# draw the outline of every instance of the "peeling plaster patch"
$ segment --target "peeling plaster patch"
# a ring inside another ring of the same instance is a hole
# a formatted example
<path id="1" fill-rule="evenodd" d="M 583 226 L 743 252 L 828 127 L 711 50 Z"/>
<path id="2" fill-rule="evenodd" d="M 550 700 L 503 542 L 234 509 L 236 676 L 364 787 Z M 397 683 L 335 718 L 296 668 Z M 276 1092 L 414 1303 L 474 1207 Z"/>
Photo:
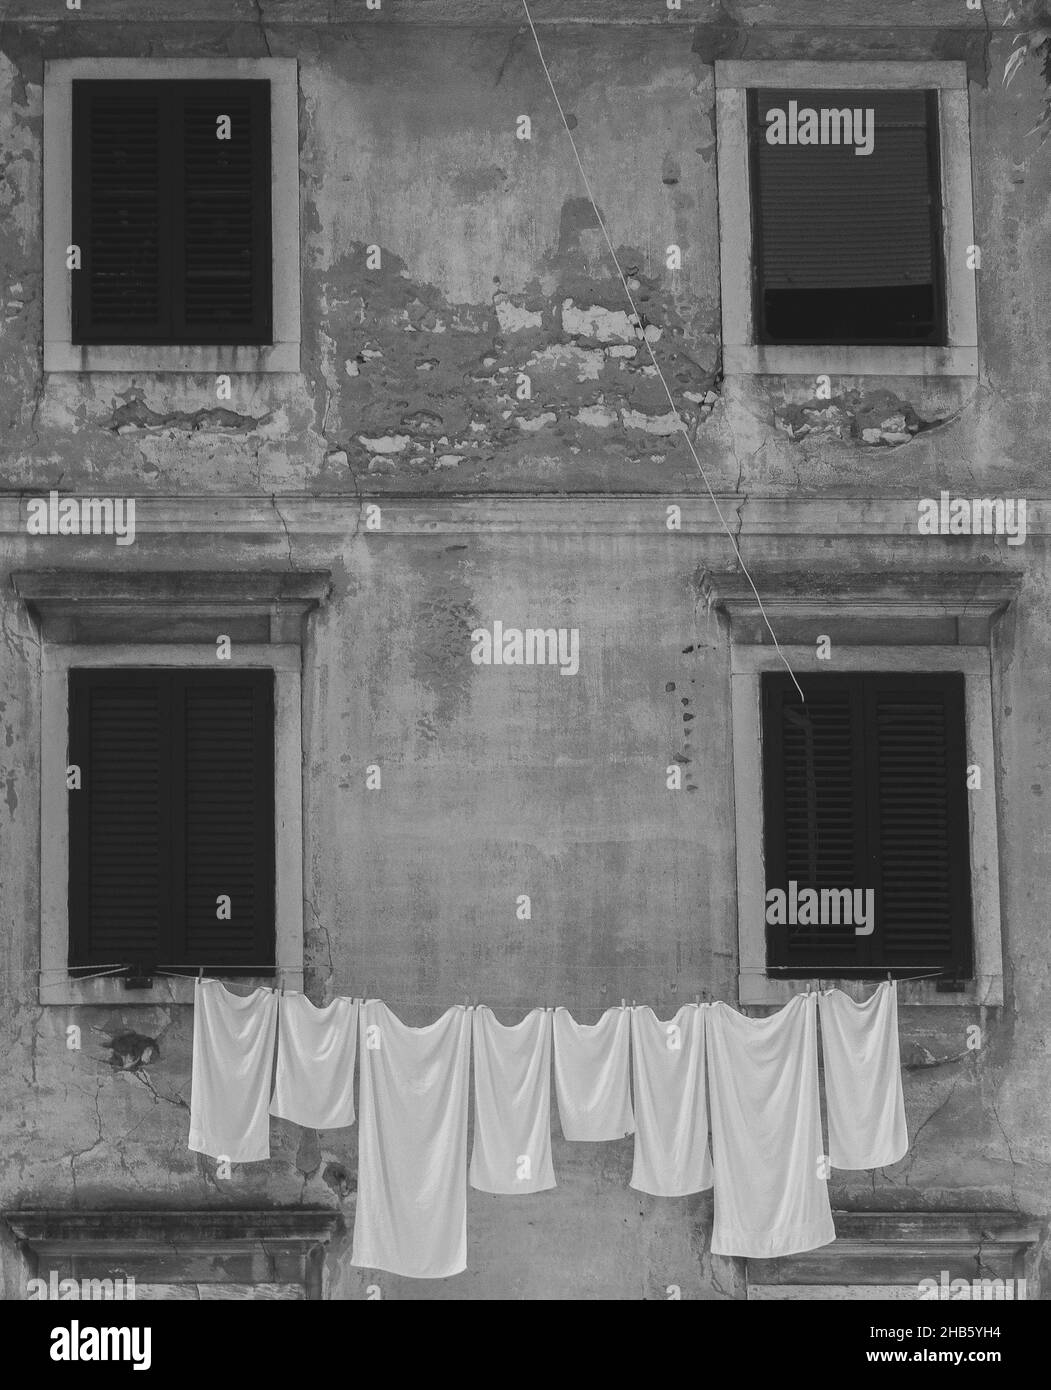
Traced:
<path id="1" fill-rule="evenodd" d="M 402 428 L 423 436 L 433 438 L 441 434 L 443 426 L 442 417 L 434 411 L 422 409 L 402 417 L 400 424 Z"/>
<path id="2" fill-rule="evenodd" d="M 158 413 L 148 407 L 136 391 L 131 397 L 113 411 L 109 419 L 100 422 L 101 427 L 122 435 L 137 431 L 179 429 L 192 433 L 210 429 L 227 432 L 244 432 L 261 427 L 273 417 L 271 412 L 255 417 L 216 407 L 189 412 L 181 411 Z"/>
<path id="3" fill-rule="evenodd" d="M 600 349 L 586 349 L 573 344 L 556 343 L 533 353 L 526 364 L 526 370 L 562 372 L 574 372 L 578 382 L 598 380 L 604 364 L 604 352 Z"/>
<path id="4" fill-rule="evenodd" d="M 356 1181 L 342 1164 L 329 1162 L 325 1167 L 322 1173 L 322 1180 L 334 1193 L 341 1201 L 356 1191 Z"/>
<path id="5" fill-rule="evenodd" d="M 492 297 L 501 332 L 512 333 L 542 327 L 542 314 L 514 305 L 507 294 L 499 292 Z"/>
<path id="6" fill-rule="evenodd" d="M 344 364 L 344 370 L 347 377 L 352 378 L 358 376 L 360 371 L 359 365 L 356 359 L 352 358 L 347 358 Z"/>
<path id="7" fill-rule="evenodd" d="M 636 356 L 638 349 L 630 345 L 624 344 L 618 344 L 604 349 L 606 355 L 613 358 L 631 358 Z"/>
<path id="8" fill-rule="evenodd" d="M 325 461 L 326 465 L 338 468 L 344 468 L 349 466 L 349 462 L 347 452 L 343 450 L 336 450 L 327 454 Z"/>
<path id="9" fill-rule="evenodd" d="M 813 435 L 824 435 L 849 441 L 861 441 L 869 446 L 890 447 L 909 442 L 916 434 L 945 422 L 939 420 L 927 421 L 922 419 L 912 406 L 886 389 L 863 394 L 855 389 L 825 403 L 814 398 L 802 404 L 792 404 L 774 408 L 775 425 L 795 441 Z"/>
<path id="10" fill-rule="evenodd" d="M 683 431 L 684 426 L 678 415 L 673 411 L 657 416 L 651 416 L 635 410 L 624 410 L 622 414 L 623 422 L 626 428 L 639 430 L 658 435 L 669 435 Z"/>
<path id="11" fill-rule="evenodd" d="M 553 412 L 543 412 L 538 416 L 530 418 L 519 416 L 517 420 L 519 428 L 529 431 L 537 431 L 546 425 L 556 423 L 557 417 Z"/>
<path id="12" fill-rule="evenodd" d="M 619 418 L 616 411 L 601 405 L 584 407 L 574 418 L 582 424 L 593 427 L 607 427 L 616 424 Z"/>
<path id="13" fill-rule="evenodd" d="M 141 1067 L 147 1065 L 160 1055 L 159 1045 L 156 1040 L 133 1032 L 125 1032 L 113 1038 L 108 1045 L 111 1052 L 109 1063 L 116 1070 L 136 1071 Z"/>
<path id="14" fill-rule="evenodd" d="M 439 469 L 456 468 L 463 460 L 463 456 L 456 454 L 444 454 L 439 456 L 435 462 L 435 467 Z"/>
<path id="15" fill-rule="evenodd" d="M 388 456 L 374 456 L 369 460 L 368 471 L 371 474 L 386 473 L 392 473 L 396 471 L 396 466 L 392 458 Z"/>
<path id="16" fill-rule="evenodd" d="M 359 440 L 364 447 L 375 454 L 386 455 L 401 453 L 411 444 L 411 438 L 407 435 L 398 434 L 376 437 L 358 436 Z"/>
<path id="17" fill-rule="evenodd" d="M 566 299 L 562 306 L 562 326 L 565 333 L 571 336 L 580 336 L 602 342 L 631 340 L 636 337 L 635 325 L 627 312 L 622 310 L 610 310 L 600 306 L 593 306 L 588 309 L 576 308 L 572 299 Z"/>

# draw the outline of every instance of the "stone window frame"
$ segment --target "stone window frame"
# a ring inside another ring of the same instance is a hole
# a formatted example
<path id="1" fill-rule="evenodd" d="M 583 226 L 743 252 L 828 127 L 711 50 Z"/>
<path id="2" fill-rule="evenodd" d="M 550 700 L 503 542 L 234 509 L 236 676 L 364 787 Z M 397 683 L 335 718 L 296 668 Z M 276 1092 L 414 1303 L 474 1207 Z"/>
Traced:
<path id="1" fill-rule="evenodd" d="M 45 62 L 43 97 L 43 281 L 45 373 L 126 372 L 229 373 L 299 373 L 301 333 L 299 179 L 298 68 L 297 59 L 161 59 L 81 58 Z M 71 273 L 65 267 L 67 246 L 72 242 L 72 84 L 74 80 L 201 80 L 266 79 L 271 83 L 272 286 L 273 342 L 261 345 L 81 345 L 72 343 Z"/>
<path id="2" fill-rule="evenodd" d="M 862 375 L 975 377 L 978 373 L 976 272 L 966 268 L 967 248 L 975 243 L 967 71 L 965 62 L 850 62 L 717 60 L 715 68 L 723 355 L 725 375 Z M 759 88 L 936 90 L 938 97 L 943 256 L 945 279 L 947 342 L 945 346 L 828 345 L 822 346 L 761 344 L 757 341 L 753 297 L 753 258 L 747 90 Z"/>
<path id="3" fill-rule="evenodd" d="M 106 622 L 117 633 L 123 618 L 145 616 L 162 626 L 165 613 L 182 618 L 198 616 L 218 634 L 246 615 L 269 620 L 270 641 L 233 641 L 230 660 L 221 669 L 271 669 L 274 673 L 275 919 L 275 977 L 238 977 L 240 983 L 273 984 L 277 978 L 290 990 L 303 990 L 304 948 L 304 817 L 302 690 L 305 657 L 302 623 L 328 592 L 328 572 L 300 572 L 290 575 L 161 574 L 97 575 L 33 572 L 15 574 L 14 585 L 40 627 L 40 947 L 39 1002 L 43 1005 L 149 1005 L 193 1002 L 193 977 L 156 976 L 148 989 L 126 989 L 122 975 L 74 978 L 68 968 L 69 793 L 65 783 L 69 736 L 69 672 L 73 667 L 103 669 L 186 668 L 217 669 L 214 642 L 161 642 L 77 641 L 77 623 L 85 618 Z"/>
<path id="4" fill-rule="evenodd" d="M 815 633 L 827 632 L 830 621 L 894 617 L 901 625 L 931 617 L 956 619 L 958 641 L 895 646 L 834 641 L 834 661 L 819 660 L 815 646 L 781 644 L 784 657 L 796 673 L 906 672 L 959 672 L 965 676 L 966 762 L 979 764 L 986 779 L 982 792 L 968 795 L 974 977 L 957 993 L 938 993 L 936 979 L 898 982 L 899 1002 L 904 1005 L 1002 1007 L 1004 1000 L 1000 903 L 997 762 L 993 715 L 995 622 L 1016 596 L 1020 581 L 1017 575 L 965 576 L 958 573 L 919 575 L 903 572 L 887 577 L 836 576 L 841 591 L 837 599 L 816 596 L 836 587 L 834 582 L 773 575 L 756 579 L 766 610 L 777 630 L 778 619 L 813 619 Z M 707 601 L 727 613 L 731 621 L 730 669 L 737 906 L 738 994 L 741 1005 L 782 1005 L 810 985 L 806 979 L 785 979 L 768 974 L 766 937 L 761 678 L 765 672 L 785 672 L 784 661 L 763 633 L 753 592 L 740 576 L 706 576 L 701 587 Z M 822 987 L 836 986 L 858 998 L 869 990 L 866 980 L 825 978 Z"/>

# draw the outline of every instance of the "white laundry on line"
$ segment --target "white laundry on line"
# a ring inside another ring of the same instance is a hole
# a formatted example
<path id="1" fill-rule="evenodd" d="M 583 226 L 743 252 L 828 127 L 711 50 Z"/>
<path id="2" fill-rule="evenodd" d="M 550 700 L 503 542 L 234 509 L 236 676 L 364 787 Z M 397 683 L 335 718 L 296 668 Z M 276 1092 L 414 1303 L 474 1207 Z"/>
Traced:
<path id="1" fill-rule="evenodd" d="M 339 997 L 319 1009 L 304 994 L 288 992 L 280 995 L 278 1017 L 278 1048 L 274 1090 L 269 1113 L 308 1128 L 331 1129 L 352 1125 L 355 1121 L 354 1081 L 359 1003 L 351 998 Z"/>
<path id="2" fill-rule="evenodd" d="M 433 1024 L 418 1029 L 405 1025 L 379 1000 L 368 1000 L 361 1006 L 359 1024 L 359 1067 L 360 1071 L 358 1189 L 351 1263 L 417 1278 L 443 1278 L 466 1269 L 466 1177 L 467 1097 L 472 1013 L 463 1005 L 451 1007 Z"/>
<path id="3" fill-rule="evenodd" d="M 544 1008 L 533 1009 L 518 1025 L 503 1026 L 488 1007 L 474 1008 L 473 1033 L 475 1108 L 474 1136 L 470 1168 L 470 1186 L 482 1191 L 503 1194 L 525 1194 L 553 1188 L 556 1184 L 551 1159 L 550 1112 L 551 1040 L 552 1013 Z"/>
<path id="4" fill-rule="evenodd" d="M 217 979 L 195 981 L 189 1149 L 217 1158 L 224 1157 L 236 1163 L 269 1159 L 269 1102 L 277 1018 L 277 997 L 272 989 L 259 988 L 244 997 L 228 991 Z"/>
<path id="5" fill-rule="evenodd" d="M 871 1169 L 895 1163 L 907 1153 L 909 1145 L 901 1077 L 896 984 L 884 982 L 868 1000 L 857 1004 L 847 994 L 835 989 L 822 992 L 819 1001 L 830 1163 L 842 1169 Z"/>
<path id="6" fill-rule="evenodd" d="M 708 1142 L 708 1115 L 705 1080 L 705 1041 L 703 1014 L 709 1005 L 684 1004 L 669 1022 L 660 1022 L 648 1005 L 632 1008 L 631 1025 L 636 1128 L 633 1169 L 630 1186 L 658 1196 L 682 1196 L 712 1187 L 713 1174 Z"/>
<path id="7" fill-rule="evenodd" d="M 707 1007 L 706 1028 L 714 1171 L 714 1218 L 711 1253 L 767 1259 L 814 1249 L 835 1240 L 822 1147 L 818 1085 L 815 995 L 798 995 L 770 1018 L 747 1018 L 720 1001 Z"/>
<path id="8" fill-rule="evenodd" d="M 573 1141 L 608 1141 L 631 1135 L 635 1129 L 630 1090 L 629 1073 L 630 1011 L 624 1007 L 612 1007 L 593 1025 L 577 1024 L 568 1009 L 559 1007 L 554 1011 L 553 1043 L 556 1095 L 563 1137 Z"/>

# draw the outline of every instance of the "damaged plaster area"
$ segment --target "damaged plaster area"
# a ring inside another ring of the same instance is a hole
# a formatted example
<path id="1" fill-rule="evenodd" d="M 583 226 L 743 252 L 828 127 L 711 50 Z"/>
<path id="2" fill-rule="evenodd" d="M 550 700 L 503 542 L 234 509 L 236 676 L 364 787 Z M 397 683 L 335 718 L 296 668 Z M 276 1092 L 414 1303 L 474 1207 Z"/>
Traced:
<path id="1" fill-rule="evenodd" d="M 179 430 L 192 433 L 202 430 L 220 430 L 226 432 L 244 432 L 260 428 L 272 418 L 269 413 L 257 417 L 221 407 L 203 407 L 193 411 L 180 410 L 161 412 L 151 409 L 138 389 L 134 388 L 125 394 L 120 405 L 115 406 L 110 416 L 99 421 L 100 428 L 111 430 L 121 436 L 139 431 Z"/>
<path id="2" fill-rule="evenodd" d="M 916 435 L 946 423 L 946 418 L 923 419 L 913 405 L 889 390 L 861 391 L 851 390 L 825 400 L 816 396 L 801 404 L 787 404 L 774 407 L 774 424 L 794 441 L 820 435 L 877 447 L 894 447 L 907 443 Z"/>
<path id="3" fill-rule="evenodd" d="M 382 251 L 383 268 L 344 307 L 354 338 L 336 350 L 331 310 L 325 333 L 334 340 L 330 360 L 341 363 L 327 409 L 329 462 L 337 467 L 345 457 L 353 474 L 398 476 L 442 471 L 477 472 L 523 454 L 616 453 L 633 463 L 648 462 L 646 437 L 697 431 L 719 401 L 717 355 L 709 348 L 702 363 L 686 348 L 690 328 L 655 281 L 644 280 L 631 252 L 624 252 L 634 273 L 629 284 L 641 307 L 638 317 L 629 310 L 615 276 L 566 289 L 568 276 L 514 295 L 497 286 L 489 306 L 449 306 L 433 287 L 413 286 L 393 253 Z M 657 357 L 672 392 L 673 408 L 650 352 Z M 342 421 L 357 420 L 358 427 L 344 434 Z"/>

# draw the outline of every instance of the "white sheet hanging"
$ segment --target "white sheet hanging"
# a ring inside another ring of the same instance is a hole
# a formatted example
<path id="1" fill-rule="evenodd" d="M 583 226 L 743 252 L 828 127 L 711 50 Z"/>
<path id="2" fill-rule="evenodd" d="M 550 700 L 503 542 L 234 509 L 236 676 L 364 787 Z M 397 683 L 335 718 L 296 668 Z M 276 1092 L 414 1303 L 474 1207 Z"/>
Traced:
<path id="1" fill-rule="evenodd" d="M 819 997 L 830 1165 L 843 1169 L 871 1169 L 895 1163 L 907 1153 L 909 1144 L 902 1087 L 897 1012 L 897 988 L 892 982 L 883 982 L 869 1000 L 857 1004 L 845 993 L 835 989 L 823 992 Z"/>
<path id="2" fill-rule="evenodd" d="M 518 1025 L 503 1026 L 487 1006 L 474 1009 L 473 1038 L 475 1104 L 474 1136 L 470 1168 L 470 1186 L 482 1191 L 501 1194 L 526 1194 L 553 1188 L 556 1184 L 552 1166 L 550 1132 L 551 1012 L 542 1008 L 533 1009 Z"/>
<path id="3" fill-rule="evenodd" d="M 769 1258 L 815 1249 L 836 1239 L 823 1162 L 817 1068 L 816 996 L 799 995 L 771 1017 L 751 1019 L 720 1002 L 709 1005 L 706 1022 L 714 1169 L 714 1222 L 711 1246 L 712 1254 Z"/>
<path id="4" fill-rule="evenodd" d="M 631 1012 L 631 1023 L 636 1129 L 631 1187 L 656 1195 L 682 1196 L 712 1187 L 713 1173 L 708 1144 L 708 1115 L 705 1080 L 705 1039 L 702 1015 L 709 1005 L 683 1005 L 671 1020 L 662 1023 L 648 1006 L 634 1007 Z"/>
<path id="5" fill-rule="evenodd" d="M 358 1189 L 351 1263 L 416 1278 L 443 1278 L 466 1269 L 466 1170 L 467 1098 L 472 1014 L 463 1004 L 452 1007 L 432 1024 L 418 1029 L 403 1024 L 380 1000 L 367 1000 L 360 1009 L 359 1060 L 360 1075 Z"/>
<path id="6" fill-rule="evenodd" d="M 612 1007 L 593 1025 L 578 1024 L 567 1009 L 559 1007 L 554 1012 L 554 1067 L 557 1103 L 564 1139 L 578 1141 L 604 1141 L 622 1138 L 635 1132 L 635 1122 L 630 1095 L 629 1070 L 630 1012 L 626 1007 Z"/>
<path id="7" fill-rule="evenodd" d="M 309 1128 L 329 1130 L 354 1124 L 354 1075 L 357 1047 L 358 1001 L 343 997 L 333 999 L 326 1007 L 318 1008 L 302 993 L 287 992 L 279 997 L 278 1022 L 278 1050 L 274 1092 L 270 1105 L 270 1113 Z"/>
<path id="8" fill-rule="evenodd" d="M 277 997 L 272 989 L 259 988 L 244 996 L 229 992 L 217 979 L 195 981 L 189 1149 L 216 1158 L 225 1157 L 236 1163 L 269 1159 L 269 1105 L 277 1015 Z"/>

